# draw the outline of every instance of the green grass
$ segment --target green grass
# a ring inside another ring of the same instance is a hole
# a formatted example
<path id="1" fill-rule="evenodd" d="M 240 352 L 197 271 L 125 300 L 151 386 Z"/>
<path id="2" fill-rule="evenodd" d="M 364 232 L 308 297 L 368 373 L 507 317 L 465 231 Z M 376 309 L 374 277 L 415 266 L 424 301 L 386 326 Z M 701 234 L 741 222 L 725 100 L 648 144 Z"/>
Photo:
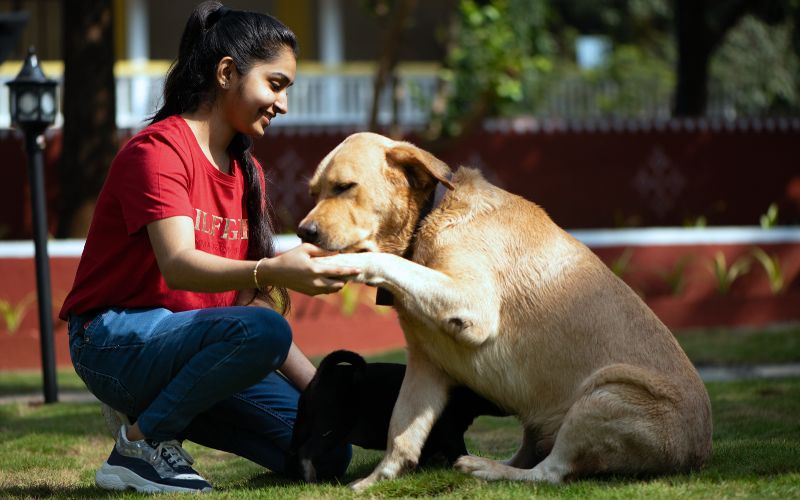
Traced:
<path id="1" fill-rule="evenodd" d="M 698 365 L 735 365 L 761 363 L 783 363 L 800 362 L 800 325 L 795 324 L 765 329 L 738 329 L 720 328 L 678 332 L 676 337 L 691 360 Z"/>
<path id="2" fill-rule="evenodd" d="M 617 478 L 581 481 L 561 486 L 512 483 L 487 483 L 445 468 L 433 468 L 411 473 L 397 480 L 379 484 L 369 492 L 370 496 L 389 497 L 493 498 L 569 497 L 626 498 L 739 498 L 796 498 L 800 496 L 800 379 L 707 383 L 713 406 L 714 430 L 714 455 L 709 465 L 700 473 L 645 479 Z M 88 498 L 109 496 L 93 486 L 93 473 L 106 457 L 112 445 L 96 403 L 61 403 L 48 405 L 0 404 L 0 498 Z M 214 498 L 352 498 L 350 490 L 341 485 L 311 486 L 289 482 L 241 458 L 189 443 L 186 448 L 195 456 L 197 468 L 215 485 Z M 767 330 L 708 330 L 678 333 L 678 339 L 693 361 L 700 364 L 776 363 L 800 361 L 800 326 L 791 326 Z M 480 417 L 466 435 L 471 452 L 494 458 L 507 458 L 519 444 L 521 429 L 513 418 Z M 0 372 L 0 396 L 41 391 L 41 375 L 37 372 Z M 382 457 L 382 452 L 356 449 L 345 483 L 367 475 Z M 83 390 L 83 384 L 70 369 L 57 373 L 60 390 Z M 368 357 L 372 361 L 404 362 L 404 351 L 394 351 L 383 355 Z M 115 495 L 124 498 L 141 497 L 131 492 Z"/>
<path id="3" fill-rule="evenodd" d="M 43 379 L 41 371 L 35 370 L 21 370 L 19 371 L 0 371 L 0 397 L 21 394 L 41 393 L 43 385 Z M 57 369 L 56 379 L 59 390 L 66 391 L 85 391 L 86 387 L 82 381 L 77 375 L 73 369 Z"/>
<path id="4" fill-rule="evenodd" d="M 489 498 L 570 497 L 626 498 L 729 497 L 788 498 L 800 496 L 800 426 L 796 423 L 800 409 L 800 379 L 709 383 L 708 387 L 714 412 L 714 456 L 708 467 L 699 473 L 647 479 L 618 478 L 580 481 L 561 486 L 512 483 L 508 482 L 487 483 L 445 468 L 433 468 L 412 473 L 396 480 L 378 484 L 369 495 L 397 497 Z M 0 498 L 89 498 L 107 496 L 93 486 L 94 469 L 104 460 L 112 445 L 111 438 L 106 434 L 97 404 L 62 403 L 36 406 L 15 403 L 0 405 Z M 342 485 L 311 486 L 289 482 L 243 459 L 189 443 L 186 448 L 195 456 L 197 467 L 215 486 L 214 498 L 349 498 L 354 495 Z M 467 434 L 469 450 L 485 456 L 504 458 L 513 452 L 519 442 L 521 431 L 516 421 L 510 418 L 481 417 Z M 345 483 L 366 475 L 380 459 L 381 452 L 356 449 Z M 133 493 L 124 493 L 121 497 L 140 497 Z"/>

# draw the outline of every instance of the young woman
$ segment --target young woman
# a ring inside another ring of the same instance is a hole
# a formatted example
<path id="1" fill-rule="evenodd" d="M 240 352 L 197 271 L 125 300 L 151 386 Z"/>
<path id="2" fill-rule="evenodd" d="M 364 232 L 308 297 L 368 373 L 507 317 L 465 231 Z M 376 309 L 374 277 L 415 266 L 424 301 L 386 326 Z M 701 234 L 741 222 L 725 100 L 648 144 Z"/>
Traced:
<path id="1" fill-rule="evenodd" d="M 314 367 L 294 345 L 287 321 L 275 310 L 288 308 L 287 288 L 311 295 L 338 291 L 355 269 L 325 268 L 313 259 L 325 253 L 308 243 L 274 257 L 262 169 L 250 154 L 251 138 L 262 136 L 271 120 L 287 111 L 287 90 L 295 78 L 297 43 L 293 32 L 271 16 L 228 9 L 215 1 L 198 5 L 186 24 L 177 58 L 166 79 L 163 105 L 149 124 L 119 151 L 100 195 L 75 280 L 60 315 L 69 321 L 70 351 L 75 370 L 98 399 L 135 423 L 121 426 L 112 453 L 95 476 L 100 488 L 148 491 L 206 491 L 212 487 L 191 467 L 192 459 L 180 445 L 183 438 L 240 455 L 277 472 L 286 472 L 284 453 L 289 446 L 299 393 L 314 375 Z M 330 455 L 328 476 L 344 473 L 350 458 L 349 448 Z"/>

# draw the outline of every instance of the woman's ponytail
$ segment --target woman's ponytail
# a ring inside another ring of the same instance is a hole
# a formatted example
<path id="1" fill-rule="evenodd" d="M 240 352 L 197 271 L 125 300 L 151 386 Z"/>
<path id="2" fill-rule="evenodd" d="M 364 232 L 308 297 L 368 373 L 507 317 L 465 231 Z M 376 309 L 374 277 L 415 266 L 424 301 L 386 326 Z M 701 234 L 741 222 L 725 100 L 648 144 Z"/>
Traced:
<path id="1" fill-rule="evenodd" d="M 230 144 L 228 152 L 236 158 L 242 170 L 245 181 L 245 189 L 247 193 L 246 206 L 248 217 L 248 259 L 255 260 L 274 256 L 274 249 L 273 238 L 274 230 L 270 214 L 270 207 L 264 191 L 266 182 L 265 176 L 251 154 L 252 140 L 246 135 L 239 133 L 234 136 Z M 285 314 L 290 309 L 290 298 L 287 290 L 282 287 L 270 287 L 264 287 L 265 298 L 278 310 Z"/>

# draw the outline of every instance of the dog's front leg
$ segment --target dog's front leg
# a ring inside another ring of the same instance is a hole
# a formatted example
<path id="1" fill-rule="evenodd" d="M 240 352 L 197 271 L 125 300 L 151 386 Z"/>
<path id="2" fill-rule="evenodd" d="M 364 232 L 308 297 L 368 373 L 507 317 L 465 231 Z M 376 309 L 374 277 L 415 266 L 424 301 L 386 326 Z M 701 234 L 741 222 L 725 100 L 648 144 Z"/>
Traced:
<path id="1" fill-rule="evenodd" d="M 381 480 L 394 478 L 417 465 L 422 449 L 433 425 L 440 415 L 446 403 L 450 379 L 421 355 L 409 353 L 409 358 L 405 376 L 392 414 L 387 441 L 387 452 L 383 459 L 370 475 L 351 484 L 352 489 L 362 491 Z"/>
<path id="2" fill-rule="evenodd" d="M 367 285 L 384 287 L 394 294 L 415 317 L 425 321 L 434 328 L 446 332 L 462 343 L 473 346 L 478 346 L 497 334 L 499 326 L 499 309 L 496 302 L 485 298 L 494 294 L 491 289 L 493 282 L 492 277 L 483 275 L 481 269 L 472 269 L 470 273 L 462 273 L 458 280 L 438 270 L 426 267 L 393 254 L 369 252 L 354 254 L 341 254 L 316 259 L 322 263 L 360 269 L 362 273 L 353 279 Z"/>

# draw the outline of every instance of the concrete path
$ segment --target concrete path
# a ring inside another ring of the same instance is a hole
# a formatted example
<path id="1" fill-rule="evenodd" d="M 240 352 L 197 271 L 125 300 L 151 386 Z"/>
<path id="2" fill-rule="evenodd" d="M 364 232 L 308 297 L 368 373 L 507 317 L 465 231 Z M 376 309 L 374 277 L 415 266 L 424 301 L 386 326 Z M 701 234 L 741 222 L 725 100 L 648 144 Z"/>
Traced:
<path id="1" fill-rule="evenodd" d="M 698 371 L 702 379 L 707 382 L 712 381 L 725 381 L 755 379 L 763 379 L 793 377 L 800 377 L 800 363 L 791 363 L 789 364 L 749 365 L 720 367 L 714 366 L 698 367 Z"/>
<path id="2" fill-rule="evenodd" d="M 780 378 L 791 377 L 800 377 L 800 363 L 791 363 L 789 364 L 751 365 L 741 366 L 729 366 L 725 367 L 715 366 L 698 367 L 701 378 L 706 382 Z M 58 396 L 60 402 L 84 403 L 99 402 L 89 391 L 74 390 L 61 390 Z M 30 393 L 14 395 L 0 396 L 0 404 L 16 403 L 41 404 L 44 399 L 42 393 Z"/>

